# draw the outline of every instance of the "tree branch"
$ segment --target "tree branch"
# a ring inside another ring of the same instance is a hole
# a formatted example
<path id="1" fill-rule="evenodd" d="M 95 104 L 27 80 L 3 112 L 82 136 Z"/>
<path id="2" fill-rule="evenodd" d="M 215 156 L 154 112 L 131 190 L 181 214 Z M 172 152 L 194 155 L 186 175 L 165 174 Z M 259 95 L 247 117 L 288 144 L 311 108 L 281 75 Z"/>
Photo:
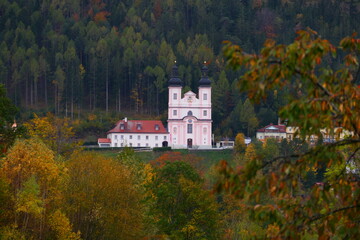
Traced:
<path id="1" fill-rule="evenodd" d="M 353 80 L 354 84 L 358 84 L 360 81 L 360 63 L 357 70 L 357 71 Z"/>
<path id="2" fill-rule="evenodd" d="M 339 212 L 351 209 L 360 207 L 360 205 L 354 205 L 345 207 L 337 209 L 336 209 L 325 214 L 321 214 L 315 215 L 311 217 L 310 218 L 310 222 L 313 222 L 325 217 L 329 216 L 338 212 Z"/>
<path id="3" fill-rule="evenodd" d="M 316 155 L 325 150 L 328 149 L 335 147 L 344 146 L 346 145 L 360 143 L 360 139 L 346 139 L 339 141 L 325 145 L 315 148 L 314 148 L 309 151 L 302 154 L 294 154 L 285 156 L 281 156 L 274 158 L 270 161 L 267 162 L 262 165 L 260 169 L 262 169 L 268 165 L 273 163 L 281 159 L 288 160 L 292 158 L 297 158 L 304 157 L 308 155 Z M 284 161 L 287 162 L 291 162 L 289 161 Z"/>
<path id="4" fill-rule="evenodd" d="M 360 150 L 360 147 L 358 147 L 347 159 L 344 167 L 341 171 L 336 177 L 337 180 L 341 175 L 343 175 L 345 172 L 347 164 L 348 165 L 352 158 L 354 158 L 355 154 Z"/>

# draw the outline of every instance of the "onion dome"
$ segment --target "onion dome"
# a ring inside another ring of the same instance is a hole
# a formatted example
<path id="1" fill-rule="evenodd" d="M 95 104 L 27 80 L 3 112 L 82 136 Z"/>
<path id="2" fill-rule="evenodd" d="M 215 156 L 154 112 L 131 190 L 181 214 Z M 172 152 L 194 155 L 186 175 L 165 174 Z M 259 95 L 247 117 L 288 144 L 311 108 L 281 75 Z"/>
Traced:
<path id="1" fill-rule="evenodd" d="M 182 86 L 182 81 L 179 77 L 178 68 L 176 64 L 176 61 L 175 64 L 172 68 L 172 72 L 170 80 L 168 82 L 169 86 Z"/>
<path id="2" fill-rule="evenodd" d="M 201 68 L 202 74 L 202 76 L 199 82 L 199 87 L 209 87 L 211 86 L 211 82 L 207 75 L 208 69 L 206 65 L 203 65 L 202 70 Z"/>

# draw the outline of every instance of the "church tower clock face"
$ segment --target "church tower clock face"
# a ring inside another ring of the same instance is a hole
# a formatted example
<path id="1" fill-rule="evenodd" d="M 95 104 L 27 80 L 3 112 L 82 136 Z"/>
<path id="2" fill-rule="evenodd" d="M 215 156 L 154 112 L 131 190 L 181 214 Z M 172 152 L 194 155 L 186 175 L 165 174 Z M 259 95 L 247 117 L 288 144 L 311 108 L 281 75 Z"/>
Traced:
<path id="1" fill-rule="evenodd" d="M 189 96 L 187 100 L 190 104 L 193 100 L 191 96 Z"/>

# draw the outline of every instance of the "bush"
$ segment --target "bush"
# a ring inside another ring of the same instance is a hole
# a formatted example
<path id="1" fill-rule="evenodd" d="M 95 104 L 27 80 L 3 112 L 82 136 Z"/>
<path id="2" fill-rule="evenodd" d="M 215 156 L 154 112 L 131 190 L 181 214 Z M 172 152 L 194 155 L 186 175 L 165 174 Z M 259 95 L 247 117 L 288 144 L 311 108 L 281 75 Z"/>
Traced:
<path id="1" fill-rule="evenodd" d="M 154 148 L 153 149 L 154 152 L 159 152 L 172 151 L 171 147 L 156 147 Z"/>

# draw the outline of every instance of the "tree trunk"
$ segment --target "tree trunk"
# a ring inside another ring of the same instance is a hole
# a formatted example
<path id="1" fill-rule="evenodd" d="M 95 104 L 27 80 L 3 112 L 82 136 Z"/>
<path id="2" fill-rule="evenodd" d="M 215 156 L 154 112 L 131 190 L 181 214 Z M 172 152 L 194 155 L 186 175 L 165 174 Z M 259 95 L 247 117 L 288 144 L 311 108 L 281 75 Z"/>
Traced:
<path id="1" fill-rule="evenodd" d="M 71 119 L 73 119 L 74 107 L 74 79 L 71 79 Z"/>
<path id="2" fill-rule="evenodd" d="M 95 86 L 96 82 L 96 66 L 94 66 L 93 77 L 93 110 L 95 110 L 96 106 L 96 84 Z M 95 62 L 94 65 L 96 65 Z"/>
<path id="3" fill-rule="evenodd" d="M 118 92 L 118 112 L 121 112 L 121 91 L 119 87 Z"/>
<path id="4" fill-rule="evenodd" d="M 27 110 L 28 102 L 28 80 L 26 77 L 25 82 L 25 107 Z"/>
<path id="5" fill-rule="evenodd" d="M 37 95 L 38 89 L 37 84 L 37 80 L 34 79 L 34 104 L 37 105 L 38 101 L 38 93 Z"/>
<path id="6" fill-rule="evenodd" d="M 106 113 L 108 112 L 109 104 L 109 88 L 108 90 L 109 84 L 109 58 L 107 58 L 106 76 Z"/>
<path id="7" fill-rule="evenodd" d="M 46 70 L 45 68 L 44 75 L 44 83 L 45 97 L 45 103 L 46 107 L 48 107 L 48 103 L 47 88 L 47 77 Z"/>
<path id="8" fill-rule="evenodd" d="M 161 115 L 159 113 L 159 91 L 157 87 L 157 89 L 156 92 L 157 90 L 156 99 L 157 112 L 157 116 Z"/>

